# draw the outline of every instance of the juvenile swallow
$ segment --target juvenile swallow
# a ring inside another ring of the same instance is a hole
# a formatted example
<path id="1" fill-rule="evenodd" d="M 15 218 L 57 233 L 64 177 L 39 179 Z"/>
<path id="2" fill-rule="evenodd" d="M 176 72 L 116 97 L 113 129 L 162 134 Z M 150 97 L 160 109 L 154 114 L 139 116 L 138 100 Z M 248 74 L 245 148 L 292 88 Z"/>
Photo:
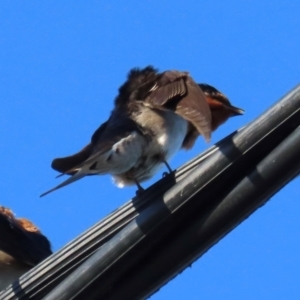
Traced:
<path id="1" fill-rule="evenodd" d="M 44 259 L 52 254 L 51 247 L 48 240 L 33 223 L 26 219 L 20 218 L 19 219 L 15 218 L 11 210 L 7 208 L 0 206 L 0 283 L 0 291 L 5 288 L 10 284 Z"/>
<path id="2" fill-rule="evenodd" d="M 193 146 L 198 136 L 202 135 L 207 142 L 210 140 L 211 132 L 232 116 L 242 114 L 243 110 L 233 107 L 227 98 L 213 87 L 203 84 L 197 84 L 187 72 L 171 71 L 160 73 L 154 67 L 149 66 L 143 69 L 132 69 L 129 73 L 126 81 L 119 89 L 119 93 L 115 100 L 115 106 L 108 120 L 99 127 L 93 135 L 90 143 L 77 153 L 67 157 L 53 159 L 52 168 L 64 174 L 73 175 L 65 181 L 42 195 L 43 196 L 75 181 L 87 175 L 106 174 L 111 174 L 117 186 L 121 187 L 135 184 L 142 189 L 139 183 L 150 178 L 164 165 L 171 171 L 167 162 L 180 148 L 189 149 Z"/>

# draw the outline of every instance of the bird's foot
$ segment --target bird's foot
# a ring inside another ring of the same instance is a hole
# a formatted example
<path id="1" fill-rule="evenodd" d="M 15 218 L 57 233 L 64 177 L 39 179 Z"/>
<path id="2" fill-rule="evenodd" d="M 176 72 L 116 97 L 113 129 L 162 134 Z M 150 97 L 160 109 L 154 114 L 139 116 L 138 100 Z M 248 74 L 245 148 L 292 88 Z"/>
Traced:
<path id="1" fill-rule="evenodd" d="M 170 174 L 171 173 L 173 172 L 173 171 L 170 166 L 167 162 L 168 161 L 163 160 L 163 162 L 166 166 Z M 165 173 L 165 172 L 164 171 L 164 173 Z"/>
<path id="2" fill-rule="evenodd" d="M 140 184 L 137 180 L 134 179 L 136 185 L 138 189 L 136 192 L 136 196 L 141 196 L 145 191 L 145 190 Z"/>

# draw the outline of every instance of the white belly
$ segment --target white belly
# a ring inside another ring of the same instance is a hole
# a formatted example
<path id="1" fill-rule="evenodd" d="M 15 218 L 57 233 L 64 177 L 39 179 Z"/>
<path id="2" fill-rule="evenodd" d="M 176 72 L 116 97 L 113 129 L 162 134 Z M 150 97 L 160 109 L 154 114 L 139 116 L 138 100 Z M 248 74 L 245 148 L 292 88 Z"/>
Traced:
<path id="1" fill-rule="evenodd" d="M 149 142 L 144 150 L 140 160 L 137 163 L 131 170 L 131 174 L 139 183 L 150 178 L 156 174 L 164 165 L 163 160 L 168 161 L 181 147 L 187 132 L 188 126 L 188 122 L 173 112 L 171 111 L 162 111 L 145 108 L 144 112 L 137 117 L 137 122 L 142 126 L 151 128 L 153 135 L 151 142 Z M 125 185 L 135 184 L 128 176 L 128 172 L 123 174 L 113 174 L 114 180 L 118 187 L 122 187 Z M 163 159 L 155 159 L 156 156 L 161 156 Z"/>
<path id="2" fill-rule="evenodd" d="M 165 121 L 165 126 L 162 126 L 157 137 L 157 141 L 158 143 L 166 154 L 166 160 L 168 160 L 181 148 L 182 144 L 187 132 L 188 125 L 187 121 L 182 118 L 176 114 L 172 112 L 167 111 L 163 112 Z"/>

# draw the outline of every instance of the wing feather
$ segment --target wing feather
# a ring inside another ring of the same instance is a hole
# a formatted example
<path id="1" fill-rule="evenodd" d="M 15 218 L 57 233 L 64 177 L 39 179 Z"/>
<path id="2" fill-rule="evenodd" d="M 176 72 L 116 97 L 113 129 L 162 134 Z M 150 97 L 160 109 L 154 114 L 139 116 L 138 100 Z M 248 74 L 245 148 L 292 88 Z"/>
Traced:
<path id="1" fill-rule="evenodd" d="M 161 74 L 161 75 L 150 90 L 149 93 L 144 100 L 145 104 L 153 108 L 165 110 L 167 109 L 172 110 L 183 118 L 190 122 L 204 138 L 208 141 L 210 140 L 211 130 L 211 112 L 204 94 L 196 82 L 186 72 L 172 71 L 168 71 Z"/>

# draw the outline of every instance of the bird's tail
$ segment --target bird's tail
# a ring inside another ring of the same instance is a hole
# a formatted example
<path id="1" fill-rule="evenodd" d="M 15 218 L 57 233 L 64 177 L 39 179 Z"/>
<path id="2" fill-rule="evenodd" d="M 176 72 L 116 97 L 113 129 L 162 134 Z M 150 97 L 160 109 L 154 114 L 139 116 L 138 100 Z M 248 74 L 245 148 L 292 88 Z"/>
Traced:
<path id="1" fill-rule="evenodd" d="M 40 197 L 42 197 L 54 191 L 59 189 L 76 181 L 82 178 L 87 175 L 82 169 L 79 169 L 75 174 L 60 184 L 46 192 L 40 195 Z"/>

